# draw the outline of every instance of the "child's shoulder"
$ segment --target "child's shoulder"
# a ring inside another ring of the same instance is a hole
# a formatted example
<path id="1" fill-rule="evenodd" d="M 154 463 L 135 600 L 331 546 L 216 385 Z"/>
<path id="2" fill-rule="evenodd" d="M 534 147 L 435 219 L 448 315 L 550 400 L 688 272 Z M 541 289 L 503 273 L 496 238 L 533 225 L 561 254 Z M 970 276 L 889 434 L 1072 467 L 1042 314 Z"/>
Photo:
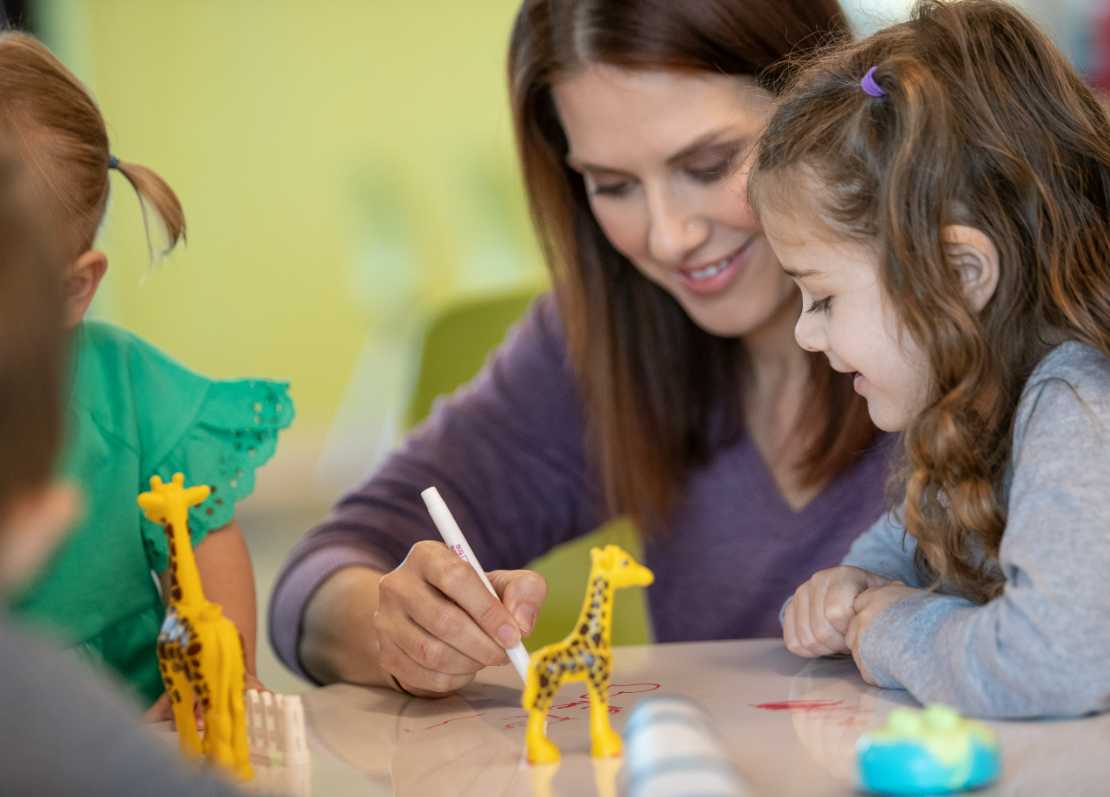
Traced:
<path id="1" fill-rule="evenodd" d="M 1092 346 L 1076 341 L 1068 341 L 1051 350 L 1035 368 L 1024 389 L 1017 413 L 1018 432 L 1035 417 L 1040 425 L 1048 425 L 1075 432 L 1083 428 L 1110 431 L 1110 357 Z M 1074 423 L 1081 418 L 1083 423 Z"/>
<path id="2" fill-rule="evenodd" d="M 191 380 L 204 379 L 156 347 L 133 333 L 110 323 L 99 321 L 84 321 L 78 329 L 77 353 L 79 369 L 86 366 L 103 371 L 100 376 L 134 379 L 180 376 Z"/>
<path id="3" fill-rule="evenodd" d="M 1069 341 L 1055 347 L 1038 364 L 1029 380 L 1026 394 L 1053 383 L 1069 387 L 1083 399 L 1107 399 L 1110 395 L 1110 357 L 1093 347 L 1078 341 Z"/>
<path id="4" fill-rule="evenodd" d="M 118 326 L 100 321 L 86 321 L 79 326 L 75 343 L 74 397 L 101 417 L 121 414 L 128 415 L 135 410 L 135 402 L 146 404 L 150 402 L 176 404 L 184 398 L 197 396 L 207 388 L 210 380 L 192 371 L 140 337 Z"/>

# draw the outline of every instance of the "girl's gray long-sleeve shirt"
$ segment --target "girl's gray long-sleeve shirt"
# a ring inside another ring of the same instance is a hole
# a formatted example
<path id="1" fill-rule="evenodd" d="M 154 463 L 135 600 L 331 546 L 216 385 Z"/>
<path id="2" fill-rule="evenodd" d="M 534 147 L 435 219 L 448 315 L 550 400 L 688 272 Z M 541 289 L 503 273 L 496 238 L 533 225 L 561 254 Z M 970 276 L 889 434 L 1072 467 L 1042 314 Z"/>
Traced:
<path id="1" fill-rule="evenodd" d="M 1006 579 L 1003 594 L 982 606 L 943 591 L 923 593 L 888 607 L 867 628 L 860 642 L 862 661 L 881 686 L 905 688 L 921 702 L 944 702 L 972 715 L 994 717 L 1074 716 L 1110 708 L 1110 374 L 1110 358 L 1088 346 L 1071 341 L 1055 348 L 1042 360 L 1027 383 L 1016 414 L 1006 493 L 1007 521 L 997 561 Z M 926 586 L 914 566 L 914 541 L 891 515 L 886 515 L 855 542 L 844 562 L 920 588 Z"/>

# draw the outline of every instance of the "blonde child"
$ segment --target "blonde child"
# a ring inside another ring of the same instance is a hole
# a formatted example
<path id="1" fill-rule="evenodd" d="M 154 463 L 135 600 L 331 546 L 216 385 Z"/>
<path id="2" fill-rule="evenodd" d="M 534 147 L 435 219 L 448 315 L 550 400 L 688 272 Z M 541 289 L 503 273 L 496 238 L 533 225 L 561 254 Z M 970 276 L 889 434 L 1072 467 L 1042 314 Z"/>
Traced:
<path id="1" fill-rule="evenodd" d="M 1095 98 L 1048 39 L 1011 6 L 992 0 L 918 3 L 911 20 L 824 56 L 804 70 L 770 122 L 753 166 L 751 190 L 771 245 L 804 297 L 795 337 L 805 349 L 824 352 L 834 368 L 853 375 L 877 426 L 904 435 L 904 458 L 895 483 L 897 508 L 857 540 L 842 566 L 820 572 L 799 587 L 783 612 L 786 647 L 803 657 L 851 652 L 865 680 L 881 687 L 905 687 L 920 701 L 944 701 L 972 714 L 997 717 L 1077 715 L 1110 707 L 1110 378 L 1110 124 Z"/>
<path id="2" fill-rule="evenodd" d="M 173 191 L 151 170 L 113 156 L 102 116 L 85 88 L 46 48 L 29 36 L 9 31 L 0 35 L 0 108 L 10 117 L 13 135 L 45 208 L 44 218 L 66 264 L 63 277 L 72 355 L 62 472 L 83 489 L 85 510 L 72 534 L 38 577 L 11 603 L 14 611 L 52 630 L 119 673 L 157 717 L 165 715 L 166 704 L 154 646 L 165 608 L 150 572 L 159 574 L 164 594 L 168 590 L 167 546 L 163 530 L 141 517 L 135 498 L 154 473 L 165 479 L 182 470 L 190 482 L 212 484 L 213 496 L 189 516 L 197 562 L 208 599 L 221 603 L 244 637 L 249 683 L 253 683 L 256 613 L 253 577 L 248 553 L 234 515 L 235 504 L 252 490 L 254 470 L 272 455 L 279 430 L 290 424 L 294 412 L 284 384 L 265 381 L 211 381 L 187 370 L 132 334 L 111 325 L 83 320 L 109 263 L 93 245 L 107 206 L 111 172 L 123 176 L 166 227 L 170 249 L 185 235 L 184 213 Z M 202 323 L 203 308 L 193 308 L 191 324 Z"/>

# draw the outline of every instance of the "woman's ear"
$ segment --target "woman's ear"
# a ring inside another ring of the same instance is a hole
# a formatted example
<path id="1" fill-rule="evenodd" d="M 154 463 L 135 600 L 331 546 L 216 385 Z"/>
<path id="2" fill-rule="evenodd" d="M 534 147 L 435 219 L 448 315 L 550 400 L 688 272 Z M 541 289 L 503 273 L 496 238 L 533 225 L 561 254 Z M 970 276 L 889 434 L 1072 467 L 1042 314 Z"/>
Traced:
<path id="1" fill-rule="evenodd" d="M 969 304 L 976 312 L 981 311 L 993 296 L 997 288 L 999 277 L 999 261 L 998 250 L 989 236 L 980 229 L 961 225 L 950 225 L 943 228 L 942 236 L 948 261 L 956 268 Z"/>
<path id="2" fill-rule="evenodd" d="M 66 308 L 65 316 L 67 328 L 73 329 L 83 319 L 94 297 L 108 266 L 107 256 L 98 250 L 89 250 L 80 255 L 67 269 L 64 281 Z"/>

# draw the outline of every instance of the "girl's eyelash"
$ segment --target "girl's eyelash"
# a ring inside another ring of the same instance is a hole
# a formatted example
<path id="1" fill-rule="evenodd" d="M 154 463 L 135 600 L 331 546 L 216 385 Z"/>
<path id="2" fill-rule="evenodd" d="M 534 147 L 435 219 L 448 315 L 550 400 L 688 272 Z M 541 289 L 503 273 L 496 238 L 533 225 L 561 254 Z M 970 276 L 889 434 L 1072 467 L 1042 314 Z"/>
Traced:
<path id="1" fill-rule="evenodd" d="M 832 296 L 812 301 L 809 307 L 805 309 L 805 313 L 823 312 L 827 312 L 830 306 Z"/>

